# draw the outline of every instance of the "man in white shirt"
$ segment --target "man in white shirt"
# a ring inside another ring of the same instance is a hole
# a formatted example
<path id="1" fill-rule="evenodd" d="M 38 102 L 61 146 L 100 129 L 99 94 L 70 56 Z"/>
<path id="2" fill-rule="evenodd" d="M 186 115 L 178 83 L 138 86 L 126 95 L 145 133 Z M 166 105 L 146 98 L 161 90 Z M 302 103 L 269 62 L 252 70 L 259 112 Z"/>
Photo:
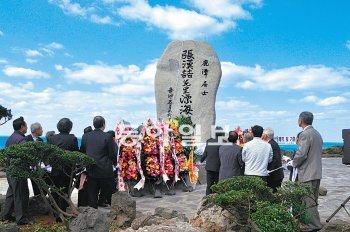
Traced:
<path id="1" fill-rule="evenodd" d="M 262 140 L 261 137 L 263 133 L 263 129 L 260 125 L 256 125 L 251 128 L 254 138 L 250 141 L 245 144 L 242 151 L 242 159 L 245 164 L 245 168 L 244 175 L 253 176 L 257 176 L 261 177 L 265 181 L 267 181 L 268 171 L 267 166 L 268 168 L 268 163 L 272 162 L 273 155 L 273 151 L 271 145 L 265 141 Z"/>

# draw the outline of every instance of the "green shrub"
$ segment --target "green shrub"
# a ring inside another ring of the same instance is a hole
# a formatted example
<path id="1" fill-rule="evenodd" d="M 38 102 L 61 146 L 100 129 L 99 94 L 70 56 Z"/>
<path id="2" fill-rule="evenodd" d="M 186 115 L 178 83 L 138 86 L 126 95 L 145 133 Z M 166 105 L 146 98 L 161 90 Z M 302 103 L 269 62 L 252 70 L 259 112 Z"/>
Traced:
<path id="1" fill-rule="evenodd" d="M 274 196 L 272 193 L 272 191 L 261 178 L 253 176 L 236 176 L 219 182 L 219 183 L 213 186 L 212 185 L 212 190 L 216 193 L 217 193 L 221 194 L 226 193 L 232 190 L 239 191 L 243 191 L 247 193 L 247 194 L 254 193 L 254 194 L 253 198 L 259 201 L 266 201 L 264 200 L 272 201 L 274 200 Z"/>
<path id="2" fill-rule="evenodd" d="M 256 199 L 252 199 L 256 196 L 250 192 L 241 190 L 237 191 L 236 190 L 232 190 L 222 194 L 215 194 L 211 196 L 210 196 L 209 200 L 217 205 L 227 208 L 226 207 L 234 206 L 238 209 L 242 210 L 246 210 L 249 208 L 249 204 L 251 204 Z"/>
<path id="3" fill-rule="evenodd" d="M 294 232 L 300 230 L 299 225 L 292 216 L 291 214 L 284 206 L 276 204 L 271 204 L 264 202 L 266 203 L 259 203 L 256 211 L 252 215 L 252 219 L 258 227 L 262 232 Z"/>
<path id="4" fill-rule="evenodd" d="M 306 212 L 307 208 L 305 204 L 303 204 L 302 200 L 306 195 L 310 195 L 312 194 L 312 190 L 310 187 L 302 186 L 297 183 L 289 181 L 285 181 L 282 186 L 278 191 L 276 195 L 278 200 L 279 204 L 283 205 L 286 207 L 290 206 L 292 208 L 292 212 L 295 219 L 297 219 L 301 222 L 303 223 L 307 223 L 308 222 L 310 218 L 307 214 Z"/>
<path id="5" fill-rule="evenodd" d="M 65 228 L 63 225 L 61 225 L 55 224 L 57 225 L 50 226 L 40 227 L 35 229 L 34 232 L 67 232 L 66 226 Z"/>
<path id="6" fill-rule="evenodd" d="M 26 142 L 26 143 L 14 145 L 0 151 L 0 163 L 5 165 L 7 175 L 17 178 L 29 178 L 37 184 L 43 198 L 61 218 L 64 222 L 67 217 L 74 217 L 79 213 L 76 207 L 72 202 L 70 197 L 74 187 L 74 178 L 76 173 L 81 171 L 85 168 L 95 163 L 94 159 L 80 152 L 71 152 L 63 150 L 56 146 L 40 142 Z M 54 170 L 62 172 L 65 175 L 70 178 L 70 188 L 68 194 L 60 189 L 55 187 L 50 180 L 50 176 L 46 171 L 41 168 L 41 164 L 49 165 Z M 62 197 L 67 202 L 71 209 L 71 213 L 63 212 L 58 206 L 51 193 L 56 193 Z M 46 198 L 44 192 L 48 194 L 48 198 Z"/>
<path id="7" fill-rule="evenodd" d="M 342 154 L 342 147 L 340 146 L 334 146 L 332 147 L 328 147 L 330 148 L 323 149 L 323 153 L 326 154 Z"/>
<path id="8" fill-rule="evenodd" d="M 284 182 L 282 186 L 275 195 L 272 191 L 261 178 L 249 176 L 239 176 L 221 181 L 212 187 L 213 192 L 215 193 L 209 196 L 209 201 L 227 210 L 233 214 L 234 209 L 238 210 L 243 216 L 247 215 L 247 224 L 251 220 L 257 225 L 260 230 L 265 231 L 298 231 L 300 226 L 300 222 L 306 223 L 309 217 L 306 212 L 306 207 L 302 202 L 302 200 L 305 196 L 310 194 L 311 189 L 301 186 L 298 184 L 290 181 Z"/>

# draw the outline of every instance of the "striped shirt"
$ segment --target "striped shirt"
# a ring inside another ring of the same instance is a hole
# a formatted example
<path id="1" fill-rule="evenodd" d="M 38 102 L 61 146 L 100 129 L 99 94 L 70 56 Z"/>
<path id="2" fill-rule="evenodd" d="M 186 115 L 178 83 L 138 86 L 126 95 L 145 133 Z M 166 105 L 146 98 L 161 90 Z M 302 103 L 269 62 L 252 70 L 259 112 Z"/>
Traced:
<path id="1" fill-rule="evenodd" d="M 246 143 L 243 148 L 242 153 L 242 159 L 245 164 L 245 170 L 244 174 L 246 175 L 263 176 L 268 176 L 268 172 L 267 167 L 269 162 L 270 163 L 271 162 L 273 157 L 273 153 L 271 145 L 265 141 L 258 137 L 253 137 L 255 138 L 251 141 Z"/>

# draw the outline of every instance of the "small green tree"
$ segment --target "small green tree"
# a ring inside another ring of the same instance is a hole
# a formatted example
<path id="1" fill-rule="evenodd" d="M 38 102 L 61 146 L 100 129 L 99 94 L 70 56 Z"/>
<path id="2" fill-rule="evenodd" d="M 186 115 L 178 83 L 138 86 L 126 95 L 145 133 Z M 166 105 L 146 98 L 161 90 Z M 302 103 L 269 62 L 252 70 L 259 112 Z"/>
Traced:
<path id="1" fill-rule="evenodd" d="M 29 178 L 37 184 L 42 196 L 46 203 L 50 205 L 54 212 L 65 222 L 67 217 L 76 217 L 79 213 L 77 208 L 71 200 L 71 194 L 74 188 L 75 174 L 81 172 L 86 167 L 96 162 L 93 159 L 82 153 L 78 152 L 71 152 L 63 150 L 56 146 L 40 142 L 28 142 L 23 144 L 13 145 L 0 151 L 0 161 L 6 168 L 7 175 L 18 178 Z M 41 167 L 45 165 L 52 167 L 52 169 L 61 171 L 70 178 L 70 186 L 68 194 L 61 189 L 54 186 L 49 173 Z M 53 196 L 53 192 L 57 194 L 66 201 L 71 209 L 69 213 L 61 210 L 57 204 Z M 47 193 L 48 198 L 45 197 Z"/>
<path id="2" fill-rule="evenodd" d="M 214 194 L 210 196 L 209 200 L 215 204 L 220 206 L 233 214 L 238 211 L 245 219 L 247 225 L 251 224 L 253 229 L 256 225 L 262 232 L 299 231 L 300 229 L 300 222 L 305 223 L 308 221 L 307 209 L 302 200 L 305 196 L 309 195 L 311 190 L 289 181 L 283 183 L 283 185 L 275 195 L 272 191 L 261 178 L 250 176 L 238 176 L 221 181 L 212 187 Z"/>
<path id="3" fill-rule="evenodd" d="M 7 122 L 12 119 L 12 117 L 11 110 L 6 108 L 1 105 L 0 106 L 0 125 L 2 125 L 6 123 Z"/>

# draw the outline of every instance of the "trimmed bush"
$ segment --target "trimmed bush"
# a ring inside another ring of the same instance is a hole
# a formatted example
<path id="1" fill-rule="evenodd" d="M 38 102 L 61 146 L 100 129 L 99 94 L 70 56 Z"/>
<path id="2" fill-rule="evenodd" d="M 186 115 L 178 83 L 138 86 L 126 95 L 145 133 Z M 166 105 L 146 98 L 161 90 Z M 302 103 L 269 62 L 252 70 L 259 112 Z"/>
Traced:
<path id="1" fill-rule="evenodd" d="M 74 188 L 75 174 L 82 171 L 85 168 L 95 163 L 94 159 L 80 152 L 71 152 L 60 149 L 59 147 L 41 142 L 27 142 L 22 144 L 12 145 L 6 149 L 0 150 L 0 162 L 5 166 L 7 175 L 17 178 L 30 178 L 37 184 L 43 198 L 61 218 L 64 222 L 68 216 L 68 218 L 77 216 L 79 212 L 71 200 L 71 194 Z M 55 187 L 50 180 L 51 175 L 41 167 L 42 165 L 51 166 L 53 172 L 58 171 L 70 178 L 70 185 L 69 194 Z M 58 206 L 51 193 L 56 193 L 67 202 L 71 209 L 71 213 L 63 212 Z M 44 193 L 47 193 L 48 197 L 47 199 L 46 197 Z"/>
<path id="2" fill-rule="evenodd" d="M 302 199 L 306 196 L 309 195 L 311 190 L 289 181 L 283 183 L 283 185 L 275 195 L 272 191 L 261 178 L 250 176 L 236 176 L 222 181 L 211 187 L 215 194 L 209 195 L 209 201 L 227 210 L 233 214 L 238 210 L 246 219 L 248 224 L 252 221 L 262 232 L 299 231 L 300 229 L 300 222 L 306 223 L 308 220 L 308 216 L 306 213 L 306 206 L 302 203 Z"/>
<path id="3" fill-rule="evenodd" d="M 292 232 L 299 231 L 300 229 L 298 222 L 293 218 L 291 214 L 284 206 L 276 204 L 270 204 L 266 202 L 262 203 L 259 203 L 256 211 L 251 215 L 253 220 L 258 227 L 262 232 Z"/>

